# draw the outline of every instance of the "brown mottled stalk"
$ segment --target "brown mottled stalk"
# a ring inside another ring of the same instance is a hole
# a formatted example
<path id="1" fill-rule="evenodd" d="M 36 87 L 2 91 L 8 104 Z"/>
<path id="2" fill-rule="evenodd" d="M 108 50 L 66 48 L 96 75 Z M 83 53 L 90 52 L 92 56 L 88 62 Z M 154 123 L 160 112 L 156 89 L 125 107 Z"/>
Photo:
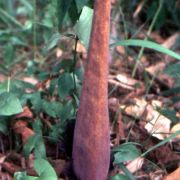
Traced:
<path id="1" fill-rule="evenodd" d="M 82 92 L 80 100 L 80 105 L 78 113 L 75 127 L 73 147 L 73 167 L 76 175 L 78 179 L 83 180 L 105 180 L 107 177 L 109 165 L 110 157 L 110 149 L 109 128 L 107 87 L 108 64 L 109 42 L 109 34 L 110 6 L 110 0 L 95 0 L 94 9 L 93 25 L 91 34 L 90 43 L 88 54 L 88 60 L 85 72 L 83 85 Z"/>

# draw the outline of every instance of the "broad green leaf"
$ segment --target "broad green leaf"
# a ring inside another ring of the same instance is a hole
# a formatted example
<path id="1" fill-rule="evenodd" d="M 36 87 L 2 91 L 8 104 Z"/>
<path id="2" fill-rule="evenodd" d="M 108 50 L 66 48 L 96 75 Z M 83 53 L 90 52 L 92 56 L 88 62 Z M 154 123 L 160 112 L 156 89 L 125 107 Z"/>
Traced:
<path id="1" fill-rule="evenodd" d="M 136 146 L 130 143 L 127 143 L 120 145 L 116 147 L 111 151 L 114 152 L 114 158 L 115 158 L 114 162 L 115 164 L 119 164 L 126 161 L 132 160 L 140 156 L 140 152 L 139 151 L 136 147 Z"/>
<path id="2" fill-rule="evenodd" d="M 90 8 L 86 6 L 85 6 L 82 11 L 80 16 L 79 20 L 75 26 L 75 30 L 78 37 L 84 46 L 88 49 L 89 44 L 89 40 L 91 31 L 92 22 L 93 14 L 93 10 Z"/>
<path id="3" fill-rule="evenodd" d="M 165 96 L 169 96 L 178 94 L 179 92 L 180 94 L 180 86 L 178 87 L 172 88 L 168 90 L 162 92 L 161 94 Z"/>
<path id="4" fill-rule="evenodd" d="M 178 119 L 176 116 L 176 111 L 174 109 L 166 108 L 157 108 L 158 112 L 166 117 L 171 120 L 175 125 L 176 122 L 177 124 L 179 120 Z"/>
<path id="5" fill-rule="evenodd" d="M 60 71 L 62 69 L 67 72 L 71 72 L 72 68 L 74 63 L 73 60 L 69 59 L 63 59 L 60 63 L 56 65 L 57 66 L 53 68 L 53 72 L 56 73 Z"/>
<path id="6" fill-rule="evenodd" d="M 26 0 L 20 0 L 21 3 L 26 7 L 27 11 L 28 11 L 32 12 L 33 10 L 33 5 L 31 4 L 31 0 L 30 2 Z"/>
<path id="7" fill-rule="evenodd" d="M 12 45 L 24 46 L 28 46 L 25 41 L 24 43 L 19 37 L 12 36 L 14 37 L 11 37 L 9 41 L 11 41 L 9 42 L 13 44 Z"/>
<path id="8" fill-rule="evenodd" d="M 52 125 L 51 130 L 49 134 L 49 138 L 48 136 L 49 141 L 54 143 L 58 143 L 61 138 L 64 138 L 62 137 L 64 130 L 64 128 L 61 128 L 61 122 L 58 123 L 54 124 L 56 125 Z"/>
<path id="9" fill-rule="evenodd" d="M 36 161 L 35 159 L 34 166 L 34 167 L 37 172 L 39 176 L 37 180 L 57 180 L 57 176 L 53 168 L 48 161 L 47 161 L 43 159 L 37 159 Z"/>
<path id="10" fill-rule="evenodd" d="M 15 172 L 14 176 L 14 180 L 35 180 L 38 178 L 36 177 L 32 177 L 30 176 L 28 177 L 26 172 Z"/>
<path id="11" fill-rule="evenodd" d="M 35 147 L 34 149 L 34 153 L 36 158 L 46 158 L 46 149 L 43 138 L 41 137 L 43 136 L 39 136 L 39 138 L 38 142 Z"/>
<path id="12" fill-rule="evenodd" d="M 116 174 L 115 176 L 111 177 L 111 179 L 109 180 L 130 180 L 128 177 L 122 174 Z"/>
<path id="13" fill-rule="evenodd" d="M 180 102 L 180 97 L 178 96 L 176 96 L 172 98 L 172 101 L 173 103 Z"/>
<path id="14" fill-rule="evenodd" d="M 33 123 L 33 128 L 34 132 L 40 135 L 42 135 L 42 131 L 43 127 L 42 120 L 41 120 L 38 118 L 36 118 Z"/>
<path id="15" fill-rule="evenodd" d="M 25 145 L 24 144 L 23 151 L 25 158 L 29 158 L 28 157 L 31 152 L 35 147 L 39 139 L 39 138 L 36 134 L 30 137 L 29 138 Z"/>
<path id="16" fill-rule="evenodd" d="M 58 90 L 59 96 L 62 100 L 63 99 L 67 96 L 71 94 L 69 93 L 73 90 L 74 86 L 74 83 L 72 75 L 69 73 L 65 73 L 61 75 L 58 81 Z"/>
<path id="17" fill-rule="evenodd" d="M 25 90 L 29 89 L 33 90 L 34 89 L 34 85 L 30 84 L 31 83 L 26 83 L 26 82 L 14 79 L 10 82 L 10 92 L 14 94 L 14 95 L 20 99 L 21 99 L 21 97 L 25 94 Z M 0 83 L 0 94 L 7 91 L 7 89 L 8 81 L 4 81 L 3 83 Z"/>
<path id="18" fill-rule="evenodd" d="M 39 176 L 38 177 L 32 176 L 27 176 L 27 173 L 25 172 L 16 172 L 14 175 L 14 180 L 58 180 L 58 178 L 55 171 L 51 165 L 47 160 L 43 159 L 36 159 L 34 162 L 34 168 Z"/>
<path id="19" fill-rule="evenodd" d="M 42 103 L 43 101 L 42 106 L 42 110 L 50 116 L 56 118 L 57 118 L 62 110 L 62 104 L 58 102 L 50 102 L 43 100 Z"/>
<path id="20" fill-rule="evenodd" d="M 64 120 L 75 118 L 74 117 L 75 112 L 74 114 L 74 108 L 73 101 L 67 101 L 65 105 L 63 107 L 62 111 L 60 115 L 60 117 L 63 123 Z"/>
<path id="21" fill-rule="evenodd" d="M 32 151 L 33 149 L 35 153 L 35 157 L 40 158 L 45 158 L 46 156 L 46 152 L 43 138 L 42 137 L 40 134 L 36 134 L 32 136 L 28 139 L 28 140 L 26 144 L 24 145 L 23 150 L 24 156 L 27 158 Z"/>
<path id="22" fill-rule="evenodd" d="M 60 40 L 60 34 L 58 33 L 54 33 L 56 34 L 52 34 L 54 35 L 52 36 L 47 44 L 46 48 L 44 49 L 48 51 L 52 49 L 57 45 L 59 40 Z"/>
<path id="23" fill-rule="evenodd" d="M 170 64 L 165 68 L 164 73 L 165 73 L 172 77 L 180 80 L 180 63 L 178 62 L 179 63 Z"/>
<path id="24" fill-rule="evenodd" d="M 4 49 L 4 53 L 3 56 L 5 64 L 8 66 L 12 63 L 13 63 L 15 51 L 14 50 L 14 46 L 12 44 L 8 43 L 5 47 Z"/>
<path id="25" fill-rule="evenodd" d="M 8 23 L 12 23 L 18 27 L 21 28 L 23 28 L 23 25 L 18 21 L 17 21 L 15 17 L 10 15 L 11 14 L 7 14 L 9 13 L 4 10 L 4 9 L 0 8 L 0 18 L 2 16 L 6 19 Z"/>
<path id="26" fill-rule="evenodd" d="M 84 67 L 79 67 L 81 68 L 76 68 L 75 73 L 77 76 L 77 77 L 80 81 L 82 83 L 84 75 Z"/>
<path id="27" fill-rule="evenodd" d="M 5 92 L 1 94 L 0 95 L 0 115 L 5 116 L 13 115 L 16 114 L 21 113 L 23 110 L 20 102 L 18 98 L 12 93 Z"/>
<path id="28" fill-rule="evenodd" d="M 147 48 L 153 49 L 157 51 L 168 55 L 179 60 L 180 60 L 180 55 L 164 47 L 163 46 L 153 42 L 146 40 L 131 39 L 129 40 L 125 40 L 119 41 L 110 45 L 110 47 L 121 46 L 137 46 Z"/>
<path id="29" fill-rule="evenodd" d="M 41 110 L 42 106 L 42 101 L 40 92 L 35 92 L 37 93 L 34 93 L 27 95 L 27 98 L 30 99 L 31 102 L 36 112 L 39 112 Z"/>

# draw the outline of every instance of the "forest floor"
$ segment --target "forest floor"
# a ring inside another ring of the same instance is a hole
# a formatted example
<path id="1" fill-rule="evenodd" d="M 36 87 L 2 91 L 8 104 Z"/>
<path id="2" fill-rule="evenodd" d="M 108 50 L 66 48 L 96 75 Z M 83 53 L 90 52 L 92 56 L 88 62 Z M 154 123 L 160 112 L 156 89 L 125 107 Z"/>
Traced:
<path id="1" fill-rule="evenodd" d="M 180 135 L 175 136 L 174 133 L 180 131 L 180 64 L 176 59 L 150 49 L 144 49 L 141 58 L 137 62 L 137 56 L 140 51 L 140 47 L 126 47 L 118 46 L 114 48 L 110 48 L 108 84 L 108 100 L 110 125 L 111 149 L 120 147 L 120 151 L 114 154 L 111 160 L 109 175 L 111 178 L 118 174 L 123 174 L 123 170 L 117 166 L 117 161 L 123 162 L 129 174 L 133 174 L 135 179 L 144 180 L 178 180 L 180 176 Z M 30 46 L 20 49 L 15 53 L 23 59 L 13 65 L 9 75 L 0 71 L 0 93 L 4 92 L 4 88 L 7 84 L 6 80 L 11 77 L 11 89 L 20 98 L 23 105 L 23 112 L 9 117 L 0 116 L 0 158 L 0 180 L 11 180 L 16 172 L 23 171 L 32 176 L 37 176 L 37 172 L 33 168 L 34 159 L 41 154 L 45 154 L 60 179 L 67 179 L 71 174 L 71 162 L 74 120 L 74 98 L 78 103 L 77 96 L 73 96 L 69 95 L 71 84 L 67 76 L 63 76 L 62 83 L 67 90 L 59 89 L 59 94 L 65 97 L 59 105 L 56 91 L 57 76 L 69 71 L 71 62 L 68 60 L 73 58 L 74 41 L 66 38 L 62 38 L 63 48 L 57 46 L 45 58 L 40 54 L 38 50 Z M 178 29 L 165 28 L 167 30 L 153 30 L 149 38 L 166 48 L 171 49 L 178 54 L 180 54 L 180 34 Z M 78 41 L 76 52 L 77 62 L 75 68 L 83 70 L 87 55 L 87 49 Z M 73 119 L 62 127 L 58 123 L 57 113 L 66 120 Z M 146 39 L 147 29 L 136 34 L 136 39 Z M 123 33 L 117 36 L 117 31 L 113 31 L 113 22 L 111 36 L 126 37 Z M 39 60 L 33 64 L 30 60 L 35 56 Z M 62 110 L 60 113 L 57 109 L 61 106 Z M 51 137 L 55 138 L 55 141 L 50 140 Z M 39 133 L 41 136 L 34 136 Z M 77 73 L 81 74 L 83 72 L 79 71 Z M 0 66 L 4 63 L 0 62 Z M 22 75 L 23 71 L 27 71 Z"/>

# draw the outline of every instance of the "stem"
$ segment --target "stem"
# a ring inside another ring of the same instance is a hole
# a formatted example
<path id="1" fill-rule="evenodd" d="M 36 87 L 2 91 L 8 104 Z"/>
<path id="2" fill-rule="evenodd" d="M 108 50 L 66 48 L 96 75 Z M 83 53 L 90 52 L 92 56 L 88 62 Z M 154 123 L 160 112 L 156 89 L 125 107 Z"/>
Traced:
<path id="1" fill-rule="evenodd" d="M 96 0 L 94 6 L 94 12 L 92 29 L 88 54 L 87 62 L 84 75 L 83 84 L 80 100 L 80 104 L 77 115 L 74 133 L 73 150 L 73 165 L 74 171 L 78 179 L 83 180 L 103 180 L 107 179 L 108 169 L 109 171 L 110 153 L 110 144 L 109 127 L 108 104 L 108 90 L 107 92 L 108 84 L 108 65 L 109 43 L 110 12 L 110 0 Z"/>
<path id="2" fill-rule="evenodd" d="M 77 60 L 77 46 L 78 42 L 78 38 L 76 35 L 75 40 L 75 46 L 74 51 L 73 64 L 72 69 L 73 67 L 73 75 L 74 87 L 74 91 L 77 92 L 76 82 L 75 77 L 75 68 Z"/>
<path id="3" fill-rule="evenodd" d="M 157 19 L 161 10 L 163 3 L 164 0 L 159 0 L 159 5 L 156 12 L 154 17 L 152 21 L 148 30 L 147 35 L 144 39 L 145 40 L 147 40 L 151 33 Z M 133 69 L 132 76 L 133 77 L 135 76 L 137 69 L 139 65 L 139 64 L 144 52 L 144 48 L 143 46 L 140 50 L 140 51 L 136 60 L 136 63 Z"/>
<path id="4" fill-rule="evenodd" d="M 135 180 L 135 178 L 127 168 L 123 163 L 121 163 L 117 165 L 120 167 L 120 168 L 130 180 Z"/>
<path id="5" fill-rule="evenodd" d="M 7 84 L 7 92 L 10 92 L 10 88 L 11 76 L 9 74 Z"/>
<path id="6" fill-rule="evenodd" d="M 36 55 L 36 47 L 37 43 L 36 36 L 36 27 L 37 29 L 36 24 L 36 0 L 33 0 L 33 5 L 34 9 L 33 14 L 33 58 L 35 61 Z"/>

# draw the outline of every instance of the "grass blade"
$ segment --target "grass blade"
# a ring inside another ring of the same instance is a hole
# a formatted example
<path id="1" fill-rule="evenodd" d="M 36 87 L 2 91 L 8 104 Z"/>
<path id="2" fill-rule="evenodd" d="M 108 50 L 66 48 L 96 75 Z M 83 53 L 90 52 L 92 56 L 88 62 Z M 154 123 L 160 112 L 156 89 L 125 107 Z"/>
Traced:
<path id="1" fill-rule="evenodd" d="M 157 51 L 168 55 L 179 60 L 180 60 L 180 55 L 171 50 L 166 48 L 161 45 L 151 41 L 146 40 L 130 39 L 129 40 L 125 40 L 119 41 L 110 45 L 111 49 L 112 47 L 121 46 L 137 46 L 147 48 L 149 48 Z"/>
<path id="2" fill-rule="evenodd" d="M 180 130 L 178 131 L 175 133 L 174 133 L 170 136 L 159 143 L 154 146 L 150 148 L 145 152 L 140 156 L 145 156 L 150 152 L 163 145 L 168 142 L 172 139 L 176 137 L 176 136 L 180 134 Z"/>

